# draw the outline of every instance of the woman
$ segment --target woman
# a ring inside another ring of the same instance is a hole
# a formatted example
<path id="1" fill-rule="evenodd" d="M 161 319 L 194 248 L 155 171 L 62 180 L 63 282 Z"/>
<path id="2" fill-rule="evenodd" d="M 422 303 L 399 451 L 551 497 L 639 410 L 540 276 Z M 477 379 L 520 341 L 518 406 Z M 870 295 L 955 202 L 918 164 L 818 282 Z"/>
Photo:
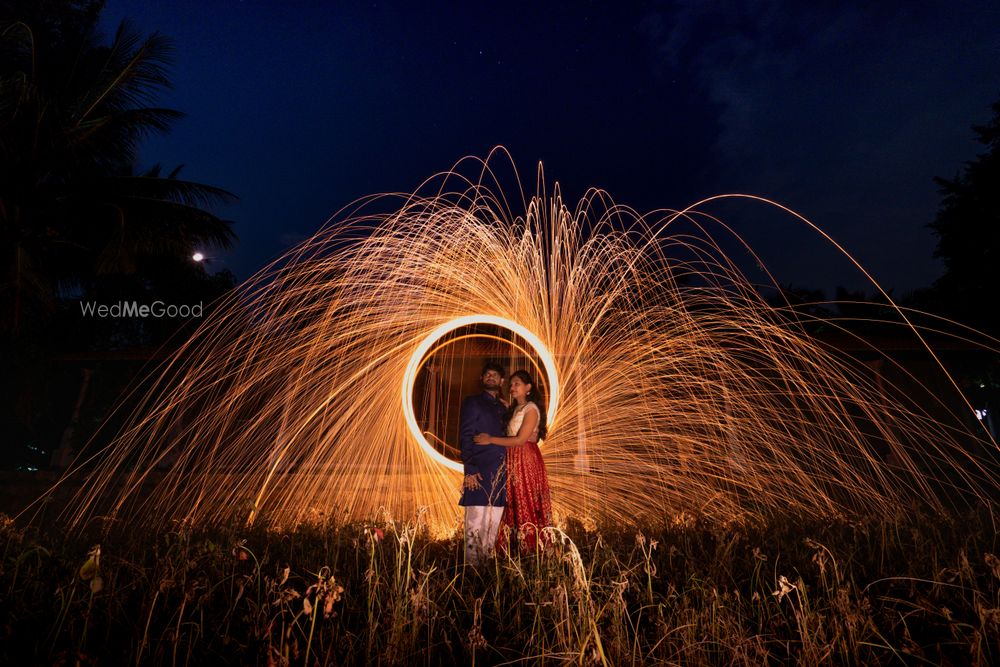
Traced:
<path id="1" fill-rule="evenodd" d="M 512 374 L 509 379 L 510 405 L 507 414 L 507 437 L 491 436 L 483 432 L 473 438 L 477 445 L 499 445 L 507 448 L 506 465 L 507 504 L 503 515 L 497 540 L 497 549 L 506 552 L 511 531 L 519 536 L 521 551 L 533 551 L 539 545 L 539 531 L 552 523 L 550 489 L 543 459 L 537 442 L 546 436 L 546 419 L 540 395 L 527 371 L 519 370 Z M 541 543 L 547 543 L 550 538 L 542 534 Z"/>

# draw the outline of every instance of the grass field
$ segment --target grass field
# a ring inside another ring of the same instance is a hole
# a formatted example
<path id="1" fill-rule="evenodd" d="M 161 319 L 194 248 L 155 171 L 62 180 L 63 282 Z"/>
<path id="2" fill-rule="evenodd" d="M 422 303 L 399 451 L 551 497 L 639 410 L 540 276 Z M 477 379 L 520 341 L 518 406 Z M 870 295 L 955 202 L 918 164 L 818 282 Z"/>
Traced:
<path id="1" fill-rule="evenodd" d="M 640 529 L 570 523 L 553 533 L 554 545 L 545 552 L 502 557 L 476 569 L 463 564 L 461 534 L 437 540 L 417 516 L 409 520 L 305 526 L 289 531 L 230 527 L 102 538 L 60 536 L 57 531 L 27 529 L 4 517 L 0 526 L 0 606 L 3 620 L 0 659 L 3 664 L 331 665 L 338 664 L 746 664 L 995 664 L 1000 658 L 1000 565 L 995 526 L 986 509 L 976 515 L 947 519 L 912 514 L 898 521 L 832 521 L 790 516 L 767 525 L 718 526 L 686 515 Z"/>

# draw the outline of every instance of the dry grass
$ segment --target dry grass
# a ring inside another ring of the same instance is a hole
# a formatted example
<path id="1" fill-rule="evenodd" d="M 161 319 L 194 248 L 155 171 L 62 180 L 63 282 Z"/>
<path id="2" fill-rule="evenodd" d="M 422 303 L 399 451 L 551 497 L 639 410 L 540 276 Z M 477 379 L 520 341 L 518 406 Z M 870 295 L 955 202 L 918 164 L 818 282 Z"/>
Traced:
<path id="1" fill-rule="evenodd" d="M 460 535 L 435 540 L 421 521 L 312 525 L 281 533 L 258 525 L 250 533 L 236 529 L 184 530 L 127 541 L 105 535 L 98 550 L 92 538 L 67 539 L 19 527 L 6 518 L 0 526 L 0 596 L 3 620 L 0 661 L 6 664 L 260 664 L 264 665 L 576 663 L 597 664 L 994 664 L 1000 657 L 1000 569 L 994 524 L 983 514 L 947 520 L 914 515 L 903 523 L 825 521 L 794 517 L 766 526 L 719 526 L 687 516 L 641 530 L 573 523 L 555 532 L 555 546 L 547 553 L 510 556 L 477 569 L 463 565 Z"/>

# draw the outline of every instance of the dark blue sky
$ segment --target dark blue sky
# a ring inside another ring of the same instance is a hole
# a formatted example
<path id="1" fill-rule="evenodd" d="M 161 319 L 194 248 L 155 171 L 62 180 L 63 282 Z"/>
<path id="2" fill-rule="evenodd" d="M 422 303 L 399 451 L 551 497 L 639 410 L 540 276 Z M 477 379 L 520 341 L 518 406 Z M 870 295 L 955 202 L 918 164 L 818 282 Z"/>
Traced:
<path id="1" fill-rule="evenodd" d="M 332 213 L 358 197 L 377 192 L 408 191 L 465 155 L 484 155 L 497 143 L 508 147 L 529 184 L 539 159 L 572 200 L 592 185 L 607 189 L 616 201 L 641 210 L 683 207 L 702 197 L 723 192 L 748 192 L 779 200 L 818 223 L 898 294 L 927 285 L 941 273 L 929 228 L 939 200 L 933 176 L 952 176 L 980 150 L 969 126 L 989 120 L 991 103 L 1000 98 L 1000 6 L 988 0 L 957 3 L 649 2 L 610 7 L 610 3 L 534 3 L 496 7 L 415 3 L 349 3 L 264 0 L 109 0 L 103 19 L 108 34 L 126 16 L 144 32 L 161 31 L 175 42 L 174 88 L 160 102 L 188 114 L 169 135 L 149 140 L 143 152 L 145 163 L 184 164 L 183 177 L 229 188 L 241 201 L 217 212 L 235 221 L 240 243 L 211 266 L 231 268 L 241 280 L 323 224 Z M 803 286 L 864 288 L 862 280 L 833 250 L 786 218 L 744 204 L 717 209 L 758 249 L 780 282 Z"/>

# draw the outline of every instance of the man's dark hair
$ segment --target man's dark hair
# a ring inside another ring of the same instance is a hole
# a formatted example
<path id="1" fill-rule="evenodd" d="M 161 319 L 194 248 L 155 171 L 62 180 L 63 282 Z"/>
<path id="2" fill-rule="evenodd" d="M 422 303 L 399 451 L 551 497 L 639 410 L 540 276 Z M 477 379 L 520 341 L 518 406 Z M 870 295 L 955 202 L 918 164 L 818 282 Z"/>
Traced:
<path id="1" fill-rule="evenodd" d="M 506 376 L 505 368 L 498 363 L 491 361 L 485 363 L 482 369 L 480 376 L 484 375 L 489 371 L 495 371 L 500 374 L 501 378 L 505 378 Z"/>

